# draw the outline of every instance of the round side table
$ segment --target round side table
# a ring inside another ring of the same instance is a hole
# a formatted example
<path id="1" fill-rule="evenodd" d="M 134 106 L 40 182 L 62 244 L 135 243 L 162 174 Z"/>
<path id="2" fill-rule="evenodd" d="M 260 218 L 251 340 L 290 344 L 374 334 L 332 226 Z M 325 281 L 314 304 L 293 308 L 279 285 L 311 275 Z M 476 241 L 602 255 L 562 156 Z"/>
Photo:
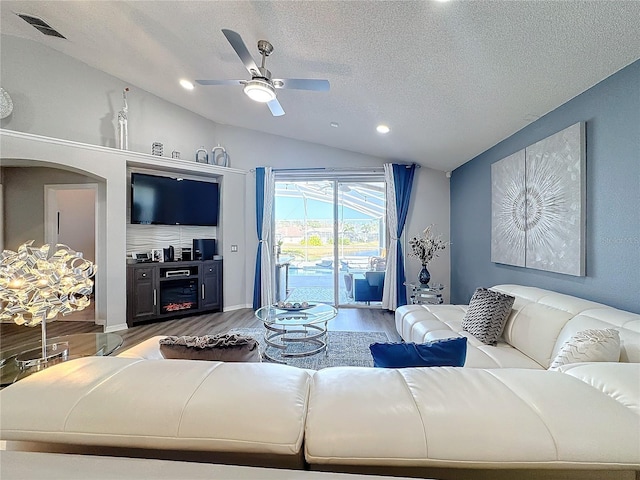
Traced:
<path id="1" fill-rule="evenodd" d="M 429 284 L 423 284 L 416 282 L 406 282 L 403 284 L 411 290 L 409 292 L 410 304 L 443 304 L 442 292 L 445 287 L 443 284 L 434 284 L 430 286 Z"/>

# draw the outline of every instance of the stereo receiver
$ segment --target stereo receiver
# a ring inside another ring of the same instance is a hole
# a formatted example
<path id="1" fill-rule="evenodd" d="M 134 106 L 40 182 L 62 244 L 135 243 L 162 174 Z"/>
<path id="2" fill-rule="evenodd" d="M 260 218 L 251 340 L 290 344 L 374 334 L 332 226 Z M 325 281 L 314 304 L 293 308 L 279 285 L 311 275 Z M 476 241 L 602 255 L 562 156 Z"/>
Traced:
<path id="1" fill-rule="evenodd" d="M 191 272 L 187 269 L 183 270 L 174 270 L 166 271 L 165 273 L 165 277 L 167 278 L 171 277 L 190 276 Z"/>

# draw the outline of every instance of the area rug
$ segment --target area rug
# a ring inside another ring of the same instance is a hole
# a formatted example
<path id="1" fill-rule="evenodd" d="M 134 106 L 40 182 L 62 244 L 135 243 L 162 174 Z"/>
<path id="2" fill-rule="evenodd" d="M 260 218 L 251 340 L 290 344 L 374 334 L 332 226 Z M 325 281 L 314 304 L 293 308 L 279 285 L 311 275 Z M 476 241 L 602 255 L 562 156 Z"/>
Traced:
<path id="1" fill-rule="evenodd" d="M 373 362 L 369 348 L 370 344 L 378 342 L 389 342 L 388 334 L 381 332 L 329 331 L 327 341 L 328 347 L 327 352 L 322 352 L 308 357 L 290 358 L 285 359 L 287 365 L 316 370 L 329 367 L 344 366 L 373 367 Z M 262 354 L 265 350 L 272 356 L 277 356 L 278 350 L 265 344 L 263 335 L 265 330 L 261 328 L 238 328 L 231 331 L 254 337 L 260 344 Z M 290 347 L 295 348 L 299 346 L 294 344 Z M 263 354 L 263 361 L 267 361 Z"/>

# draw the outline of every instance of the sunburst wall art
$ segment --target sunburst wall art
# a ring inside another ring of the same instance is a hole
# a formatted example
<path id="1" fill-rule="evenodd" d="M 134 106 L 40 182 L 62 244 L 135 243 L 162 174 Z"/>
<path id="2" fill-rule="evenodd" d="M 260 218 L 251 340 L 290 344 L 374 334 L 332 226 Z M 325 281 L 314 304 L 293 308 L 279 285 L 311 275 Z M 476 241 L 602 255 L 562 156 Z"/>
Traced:
<path id="1" fill-rule="evenodd" d="M 567 128 L 497 162 L 492 165 L 492 231 L 491 262 L 531 268 L 577 276 L 585 276 L 585 129 L 582 121 Z"/>

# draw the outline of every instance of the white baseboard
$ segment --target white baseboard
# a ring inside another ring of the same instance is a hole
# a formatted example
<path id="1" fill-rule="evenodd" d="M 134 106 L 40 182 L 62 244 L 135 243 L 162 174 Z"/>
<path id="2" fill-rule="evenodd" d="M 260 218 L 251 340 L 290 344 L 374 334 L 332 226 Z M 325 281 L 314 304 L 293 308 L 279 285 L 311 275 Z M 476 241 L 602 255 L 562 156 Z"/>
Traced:
<path id="1" fill-rule="evenodd" d="M 246 304 L 242 305 L 237 305 L 226 307 L 223 308 L 223 312 L 229 312 L 242 309 L 253 308 L 253 306 L 251 305 Z"/>
<path id="2" fill-rule="evenodd" d="M 125 323 L 121 323 L 123 324 L 118 324 L 106 327 L 104 330 L 104 333 L 110 333 L 122 330 L 124 330 L 128 329 L 128 325 Z"/>

